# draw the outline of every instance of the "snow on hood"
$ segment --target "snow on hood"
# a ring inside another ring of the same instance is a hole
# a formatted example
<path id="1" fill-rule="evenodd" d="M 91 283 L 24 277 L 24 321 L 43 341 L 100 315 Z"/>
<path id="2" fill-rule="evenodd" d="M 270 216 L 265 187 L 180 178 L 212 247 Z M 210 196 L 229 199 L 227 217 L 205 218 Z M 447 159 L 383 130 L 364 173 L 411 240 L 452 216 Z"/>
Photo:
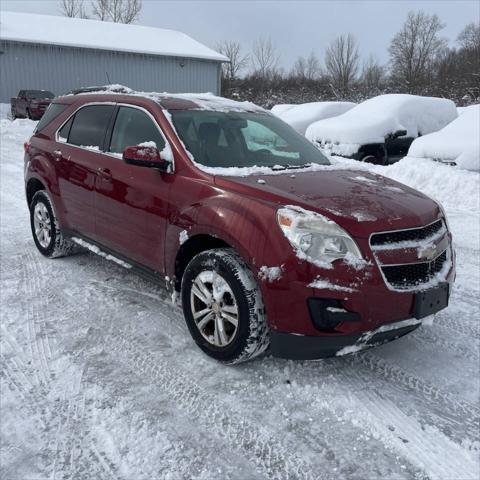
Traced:
<path id="1" fill-rule="evenodd" d="M 387 136 L 401 130 L 406 130 L 406 136 L 415 138 L 438 130 L 457 118 L 457 112 L 455 104 L 449 100 L 438 98 L 417 96 L 405 94 L 388 94 L 375 97 L 364 102 L 339 116 L 315 122 L 307 128 L 305 135 L 309 140 L 323 144 L 330 144 L 331 152 L 341 155 L 351 155 L 357 152 L 361 145 L 376 143 L 383 143 Z"/>
<path id="2" fill-rule="evenodd" d="M 259 184 L 257 181 L 259 177 L 255 175 L 244 177 L 215 177 L 215 183 L 221 187 L 281 205 L 295 205 L 321 214 L 337 223 L 354 236 L 363 237 L 369 232 L 385 230 L 385 223 L 389 224 L 391 229 L 413 227 L 430 223 L 436 219 L 439 213 L 439 209 L 435 202 L 421 193 L 407 186 L 382 176 L 363 171 L 335 169 L 329 168 L 323 170 L 281 175 L 261 175 L 265 183 Z"/>
<path id="3" fill-rule="evenodd" d="M 480 171 L 480 105 L 475 105 L 464 109 L 458 118 L 439 131 L 419 138 L 415 139 L 409 149 L 408 156 L 416 158 L 426 158 L 444 161 L 455 161 L 460 168 L 476 171 Z"/>
<path id="4" fill-rule="evenodd" d="M 313 102 L 293 106 L 285 110 L 273 113 L 291 126 L 299 133 L 304 135 L 308 126 L 317 121 L 328 118 L 340 115 L 356 106 L 356 104 L 352 102 Z"/>

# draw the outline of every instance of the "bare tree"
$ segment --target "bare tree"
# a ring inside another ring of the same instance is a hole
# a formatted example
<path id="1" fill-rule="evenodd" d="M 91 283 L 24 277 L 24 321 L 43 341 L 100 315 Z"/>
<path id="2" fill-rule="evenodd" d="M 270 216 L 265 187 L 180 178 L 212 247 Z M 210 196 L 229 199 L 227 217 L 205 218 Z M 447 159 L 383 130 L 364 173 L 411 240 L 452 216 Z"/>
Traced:
<path id="1" fill-rule="evenodd" d="M 475 24 L 474 21 L 466 26 L 458 36 L 457 41 L 461 48 L 468 50 L 480 49 L 480 23 Z"/>
<path id="2" fill-rule="evenodd" d="M 243 55 L 241 52 L 241 47 L 239 43 L 235 41 L 225 41 L 218 44 L 217 48 L 219 52 L 226 56 L 231 61 L 228 63 L 224 63 L 222 66 L 222 70 L 224 78 L 231 81 L 237 78 L 241 70 L 247 66 L 248 62 L 248 55 Z"/>
<path id="3" fill-rule="evenodd" d="M 313 80 L 317 79 L 320 75 L 321 73 L 321 69 L 320 62 L 318 58 L 312 50 L 311 52 L 307 58 L 306 63 L 306 78 L 309 80 Z"/>
<path id="4" fill-rule="evenodd" d="M 313 51 L 312 51 L 306 59 L 302 56 L 299 56 L 295 62 L 290 72 L 290 76 L 303 80 L 315 80 L 320 76 L 321 72 L 320 62 Z"/>
<path id="5" fill-rule="evenodd" d="M 88 18 L 86 11 L 85 4 L 84 0 L 61 0 L 60 5 L 60 11 L 64 16 L 69 17 Z"/>
<path id="6" fill-rule="evenodd" d="M 142 0 L 94 0 L 92 6 L 93 14 L 99 19 L 103 21 L 111 21 L 115 23 L 122 23 L 129 24 L 137 20 L 140 14 L 142 6 Z"/>
<path id="7" fill-rule="evenodd" d="M 306 78 L 307 74 L 307 63 L 306 59 L 302 56 L 299 56 L 295 62 L 289 74 L 293 77 L 303 80 Z"/>
<path id="8" fill-rule="evenodd" d="M 381 84 L 385 77 L 385 68 L 379 64 L 378 60 L 371 54 L 368 59 L 363 64 L 361 76 L 361 80 L 364 85 L 368 90 L 379 89 Z"/>
<path id="9" fill-rule="evenodd" d="M 346 93 L 356 78 L 359 67 L 359 53 L 356 39 L 350 34 L 338 36 L 329 46 L 326 51 L 325 62 L 327 71 L 332 79 L 333 85 L 344 93 Z"/>
<path id="10" fill-rule="evenodd" d="M 279 57 L 273 44 L 270 38 L 260 37 L 254 42 L 252 51 L 251 60 L 252 66 L 255 74 L 263 79 L 267 79 L 275 75 L 275 74 L 278 69 Z"/>
<path id="11" fill-rule="evenodd" d="M 429 15 L 421 11 L 415 12 L 408 12 L 407 18 L 401 30 L 393 37 L 389 49 L 392 72 L 392 77 L 410 93 L 420 93 L 422 88 L 427 84 L 431 73 L 431 68 L 437 57 L 446 47 L 446 41 L 438 35 L 444 27 L 437 15 Z"/>

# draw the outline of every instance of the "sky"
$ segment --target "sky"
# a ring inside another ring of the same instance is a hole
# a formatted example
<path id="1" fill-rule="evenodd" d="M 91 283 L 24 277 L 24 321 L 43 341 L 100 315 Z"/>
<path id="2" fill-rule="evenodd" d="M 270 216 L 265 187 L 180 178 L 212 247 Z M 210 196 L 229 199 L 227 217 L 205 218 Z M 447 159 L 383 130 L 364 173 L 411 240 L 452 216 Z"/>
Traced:
<path id="1" fill-rule="evenodd" d="M 280 65 L 288 71 L 299 55 L 307 56 L 312 50 L 323 62 L 324 52 L 329 43 L 337 36 L 344 33 L 352 33 L 358 41 L 362 58 L 373 56 L 383 63 L 388 62 L 388 46 L 394 33 L 399 30 L 410 10 L 422 10 L 430 14 L 437 14 L 446 26 L 442 33 L 453 44 L 459 33 L 467 23 L 480 20 L 480 0 L 367 0 L 342 0 L 330 1 L 324 0 L 296 1 L 284 0 L 268 1 L 246 0 L 183 1 L 143 0 L 142 13 L 137 23 L 156 27 L 169 28 L 182 31 L 210 47 L 215 47 L 221 40 L 234 40 L 240 42 L 245 53 L 251 50 L 253 41 L 260 36 L 271 38 L 280 57 Z M 0 10 L 50 14 L 59 14 L 59 0 L 0 0 Z"/>

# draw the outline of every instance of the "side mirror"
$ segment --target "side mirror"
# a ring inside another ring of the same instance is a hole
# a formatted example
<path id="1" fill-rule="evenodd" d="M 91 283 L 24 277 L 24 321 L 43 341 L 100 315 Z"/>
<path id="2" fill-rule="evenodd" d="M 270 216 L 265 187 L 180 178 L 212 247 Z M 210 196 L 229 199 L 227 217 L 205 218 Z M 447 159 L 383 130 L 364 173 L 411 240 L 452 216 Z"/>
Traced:
<path id="1" fill-rule="evenodd" d="M 171 163 L 161 157 L 159 150 L 155 147 L 151 146 L 146 146 L 138 145 L 134 146 L 126 147 L 123 153 L 123 159 L 125 163 L 142 167 L 155 168 L 165 172 L 169 172 Z"/>

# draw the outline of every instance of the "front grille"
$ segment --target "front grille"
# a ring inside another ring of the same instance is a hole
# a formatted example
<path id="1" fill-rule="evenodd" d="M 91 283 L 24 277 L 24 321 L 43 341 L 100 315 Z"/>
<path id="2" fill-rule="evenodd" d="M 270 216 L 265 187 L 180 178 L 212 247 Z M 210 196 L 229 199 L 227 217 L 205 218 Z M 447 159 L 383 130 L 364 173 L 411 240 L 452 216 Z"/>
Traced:
<path id="1" fill-rule="evenodd" d="M 433 235 L 441 230 L 443 226 L 443 221 L 440 219 L 435 222 L 424 227 L 405 230 L 393 231 L 373 234 L 370 241 L 371 247 L 407 241 L 421 241 Z"/>
<path id="2" fill-rule="evenodd" d="M 434 275 L 441 271 L 442 268 L 447 260 L 447 252 L 446 250 L 436 258 L 429 262 L 409 264 L 390 266 L 381 266 L 386 281 L 396 289 L 407 289 L 424 284 L 431 280 Z"/>

